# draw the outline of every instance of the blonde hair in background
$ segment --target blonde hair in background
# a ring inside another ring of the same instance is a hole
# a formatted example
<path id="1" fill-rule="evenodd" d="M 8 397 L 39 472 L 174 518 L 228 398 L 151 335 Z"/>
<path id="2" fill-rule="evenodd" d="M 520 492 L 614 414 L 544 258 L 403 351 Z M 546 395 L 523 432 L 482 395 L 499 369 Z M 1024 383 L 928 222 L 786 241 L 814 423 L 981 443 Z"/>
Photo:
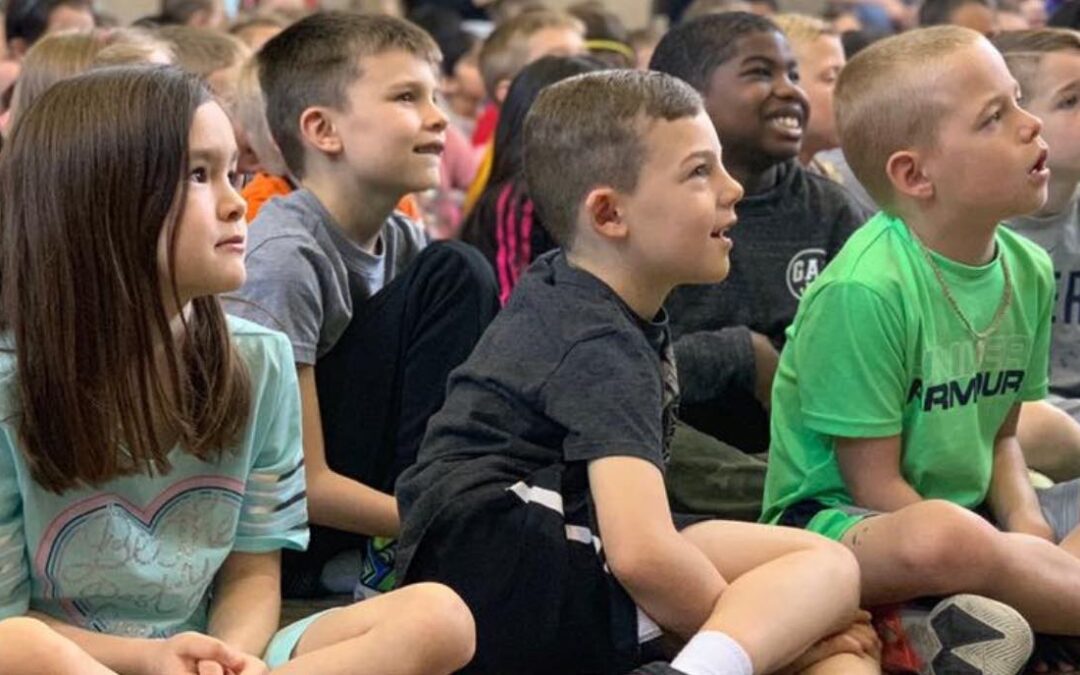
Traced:
<path id="1" fill-rule="evenodd" d="M 33 45 L 22 61 L 19 77 L 15 85 L 10 109 L 12 127 L 20 115 L 50 87 L 57 82 L 81 73 L 89 69 L 95 57 L 104 45 L 103 39 L 95 33 L 59 33 L 45 36 Z"/>
<path id="2" fill-rule="evenodd" d="M 890 157 L 897 151 L 931 144 L 935 139 L 939 122 L 947 112 L 937 95 L 937 80 L 943 72 L 942 64 L 947 57 L 984 39 L 981 34 L 966 28 L 944 25 L 910 31 L 877 42 L 858 53 L 842 70 L 835 92 L 836 121 L 844 154 L 857 178 L 877 203 L 885 207 L 893 206 L 893 194 L 885 167 Z"/>
<path id="3" fill-rule="evenodd" d="M 494 96 L 500 82 L 513 79 L 527 64 L 528 54 L 528 39 L 533 35 L 548 28 L 565 28 L 577 31 L 580 35 L 585 36 L 585 26 L 579 19 L 565 12 L 546 9 L 539 9 L 526 11 L 498 26 L 492 34 L 484 41 L 479 53 L 479 67 L 486 91 L 489 97 Z"/>
<path id="4" fill-rule="evenodd" d="M 258 62 L 253 56 L 243 66 L 238 77 L 235 94 L 230 111 L 238 125 L 242 128 L 252 150 L 256 155 L 263 170 L 272 175 L 283 176 L 289 173 L 283 157 L 272 137 L 266 115 L 266 104 L 259 81 Z"/>
<path id="5" fill-rule="evenodd" d="M 156 37 L 149 31 L 137 28 L 120 28 L 110 32 L 105 39 L 105 45 L 94 57 L 92 67 L 99 67 L 139 64 L 175 64 L 175 56 L 171 47 L 167 42 Z"/>
<path id="6" fill-rule="evenodd" d="M 770 17 L 778 26 L 791 42 L 803 44 L 811 43 L 824 36 L 837 36 L 838 34 L 830 24 L 818 18 L 801 14 L 786 13 Z"/>
<path id="7" fill-rule="evenodd" d="M 239 65 L 250 56 L 250 49 L 236 37 L 211 29 L 179 25 L 163 26 L 157 30 L 157 36 L 171 45 L 178 65 L 183 69 L 204 78 L 208 77 L 216 71 Z"/>

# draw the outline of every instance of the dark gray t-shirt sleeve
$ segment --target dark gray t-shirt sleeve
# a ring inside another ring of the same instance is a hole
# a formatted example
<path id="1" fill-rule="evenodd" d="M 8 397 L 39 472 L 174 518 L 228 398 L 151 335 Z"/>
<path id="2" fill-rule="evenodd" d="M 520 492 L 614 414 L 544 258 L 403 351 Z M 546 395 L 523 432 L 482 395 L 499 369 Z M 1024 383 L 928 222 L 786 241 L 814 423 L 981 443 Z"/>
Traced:
<path id="1" fill-rule="evenodd" d="M 566 462 L 587 461 L 609 456 L 634 456 L 650 461 L 663 470 L 662 388 L 657 354 L 649 348 L 644 336 L 623 332 L 612 332 L 574 344 L 547 380 L 541 393 L 545 414 L 568 431 L 562 448 Z"/>
<path id="2" fill-rule="evenodd" d="M 675 341 L 674 346 L 682 403 L 695 404 L 722 398 L 726 392 L 736 389 L 753 392 L 756 379 L 755 361 L 751 344 L 751 330 L 744 326 L 737 326 L 714 331 L 702 331 L 686 335 Z"/>
<path id="3" fill-rule="evenodd" d="M 247 278 L 243 287 L 235 295 L 241 300 L 228 302 L 226 306 L 228 312 L 285 333 L 291 342 L 295 362 L 312 366 L 315 362 L 324 312 L 317 267 L 320 262 L 325 263 L 325 257 L 297 237 L 283 236 L 269 239 L 259 244 L 246 258 Z"/>

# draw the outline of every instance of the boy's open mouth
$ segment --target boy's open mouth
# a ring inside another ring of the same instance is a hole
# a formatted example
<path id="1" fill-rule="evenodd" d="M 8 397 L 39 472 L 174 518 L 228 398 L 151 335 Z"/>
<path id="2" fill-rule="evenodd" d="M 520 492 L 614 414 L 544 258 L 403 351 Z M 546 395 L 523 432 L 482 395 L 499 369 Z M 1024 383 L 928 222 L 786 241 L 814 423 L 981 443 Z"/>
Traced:
<path id="1" fill-rule="evenodd" d="M 733 219 L 730 223 L 716 225 L 710 233 L 710 238 L 727 240 L 729 239 L 727 235 L 731 228 L 735 226 L 735 221 Z"/>
<path id="2" fill-rule="evenodd" d="M 1048 170 L 1046 165 L 1048 154 L 1046 149 L 1042 149 L 1036 162 L 1029 171 L 1030 174 L 1035 175 L 1040 175 Z"/>

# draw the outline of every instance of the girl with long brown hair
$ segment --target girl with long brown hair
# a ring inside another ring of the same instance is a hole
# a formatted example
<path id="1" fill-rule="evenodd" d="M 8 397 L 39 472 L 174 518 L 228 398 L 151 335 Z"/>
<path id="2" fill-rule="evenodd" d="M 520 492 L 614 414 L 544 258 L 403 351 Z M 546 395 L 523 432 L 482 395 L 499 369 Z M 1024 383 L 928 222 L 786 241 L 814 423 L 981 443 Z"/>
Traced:
<path id="1" fill-rule="evenodd" d="M 290 345 L 285 336 L 224 314 L 215 295 L 235 290 L 244 282 L 245 204 L 234 189 L 236 145 L 229 119 L 198 79 L 167 67 L 110 68 L 59 82 L 22 113 L 0 160 L 0 620 L 0 673 L 105 673 L 183 675 L 279 673 L 448 673 L 467 662 L 474 643 L 471 616 L 459 598 L 443 586 L 417 586 L 309 618 L 277 632 L 280 606 L 280 549 L 306 547 L 308 536 L 297 380 Z"/>

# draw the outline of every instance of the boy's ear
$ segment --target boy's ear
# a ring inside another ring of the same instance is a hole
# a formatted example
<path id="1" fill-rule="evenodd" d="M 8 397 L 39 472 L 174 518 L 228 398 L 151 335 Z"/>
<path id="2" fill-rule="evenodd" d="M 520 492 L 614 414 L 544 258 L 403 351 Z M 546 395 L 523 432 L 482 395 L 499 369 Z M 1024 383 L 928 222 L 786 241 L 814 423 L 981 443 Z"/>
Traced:
<path id="1" fill-rule="evenodd" d="M 934 195 L 934 185 L 925 171 L 921 155 L 915 150 L 902 150 L 892 154 L 887 161 L 886 168 L 886 173 L 896 193 L 918 200 L 928 199 Z"/>
<path id="2" fill-rule="evenodd" d="M 589 228 L 605 239 L 621 239 L 627 236 L 627 226 L 620 208 L 620 201 L 618 193 L 611 187 L 599 187 L 590 191 L 586 196 L 584 202 L 584 210 Z"/>
<path id="3" fill-rule="evenodd" d="M 511 83 L 511 79 L 504 79 L 499 81 L 496 85 L 493 98 L 497 106 L 501 107 L 507 96 Z"/>
<path id="4" fill-rule="evenodd" d="M 324 107 L 312 107 L 304 110 L 300 115 L 299 126 L 301 135 L 305 142 L 317 149 L 327 154 L 334 155 L 342 152 L 343 146 L 335 125 Z"/>

